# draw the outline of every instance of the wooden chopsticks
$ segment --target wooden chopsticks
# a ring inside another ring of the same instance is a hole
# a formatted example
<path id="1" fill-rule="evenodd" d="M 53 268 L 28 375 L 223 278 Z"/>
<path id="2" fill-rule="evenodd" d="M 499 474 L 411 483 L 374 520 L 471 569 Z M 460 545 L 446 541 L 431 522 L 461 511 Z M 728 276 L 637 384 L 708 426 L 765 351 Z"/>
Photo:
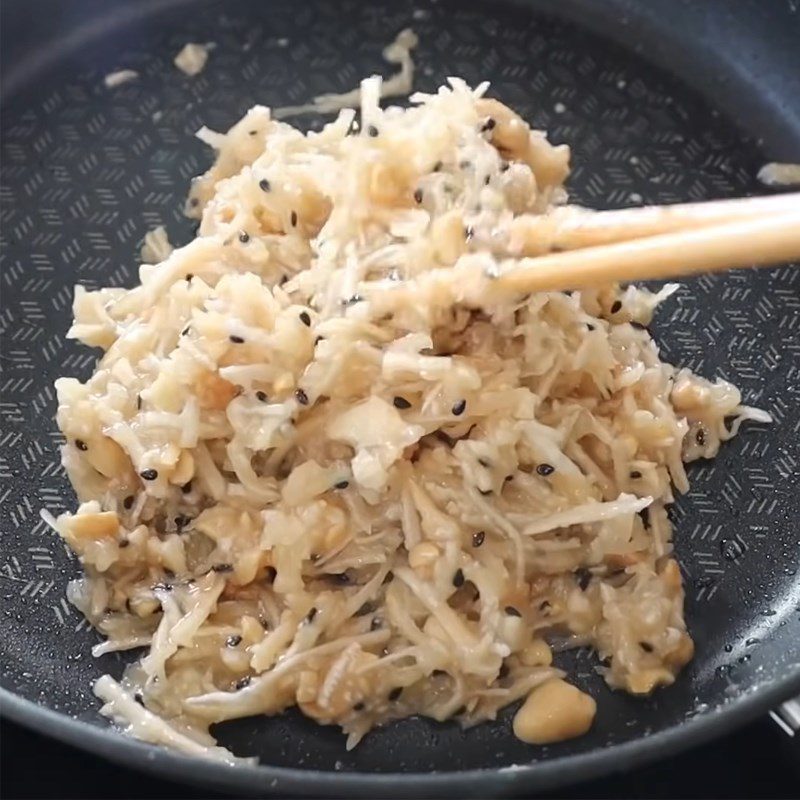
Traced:
<path id="1" fill-rule="evenodd" d="M 732 199 L 607 211 L 595 211 L 579 207 L 563 206 L 543 215 L 524 214 L 514 219 L 511 225 L 511 252 L 517 256 L 539 255 L 547 252 L 569 250 L 724 223 L 787 212 L 800 209 L 800 193 L 770 196 Z"/>
<path id="2" fill-rule="evenodd" d="M 549 249 L 566 251 L 506 260 L 502 264 L 497 282 L 503 289 L 522 292 L 577 289 L 616 282 L 643 281 L 754 266 L 766 266 L 800 259 L 800 192 L 775 196 L 604 212 L 553 213 L 553 219 L 519 217 L 539 226 L 540 242 Z M 518 238 L 516 243 L 522 253 L 534 251 Z M 537 241 L 532 233 L 525 241 Z M 516 241 L 512 233 L 512 251 Z"/>

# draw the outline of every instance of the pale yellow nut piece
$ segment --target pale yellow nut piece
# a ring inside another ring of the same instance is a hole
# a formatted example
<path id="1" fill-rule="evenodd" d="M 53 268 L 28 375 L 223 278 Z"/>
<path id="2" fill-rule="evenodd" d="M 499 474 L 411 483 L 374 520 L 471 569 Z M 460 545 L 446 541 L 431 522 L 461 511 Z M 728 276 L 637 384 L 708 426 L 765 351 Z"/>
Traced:
<path id="1" fill-rule="evenodd" d="M 542 639 L 535 639 L 520 653 L 520 658 L 523 664 L 527 666 L 551 666 L 553 658 L 552 652 L 548 644 Z"/>
<path id="2" fill-rule="evenodd" d="M 248 645 L 260 641 L 264 636 L 264 629 L 260 622 L 254 617 L 250 615 L 245 615 L 241 621 L 241 628 L 243 639 Z"/>
<path id="3" fill-rule="evenodd" d="M 235 385 L 224 379 L 214 372 L 204 371 L 196 381 L 195 388 L 199 404 L 202 408 L 216 410 L 224 410 L 234 397 L 238 395 L 239 391 Z"/>
<path id="4" fill-rule="evenodd" d="M 682 580 L 680 570 L 677 563 L 674 559 L 669 559 L 664 566 L 660 574 L 665 587 L 674 593 L 680 592 L 682 588 Z"/>
<path id="5" fill-rule="evenodd" d="M 371 200 L 378 205 L 392 207 L 409 203 L 408 193 L 408 178 L 398 166 L 379 163 L 372 170 L 369 182 L 369 192 Z"/>
<path id="6" fill-rule="evenodd" d="M 193 454 L 188 450 L 183 450 L 180 455 L 173 471 L 169 478 L 170 483 L 177 485 L 185 485 L 193 478 L 195 470 L 195 464 Z"/>
<path id="7" fill-rule="evenodd" d="M 410 549 L 408 559 L 409 564 L 415 571 L 426 570 L 432 567 L 439 557 L 440 553 L 439 549 L 435 544 L 428 542 L 421 542 Z"/>
<path id="8" fill-rule="evenodd" d="M 281 394 L 294 388 L 295 384 L 295 380 L 293 374 L 287 371 L 280 374 L 275 380 L 273 384 L 273 388 L 276 393 Z"/>
<path id="9" fill-rule="evenodd" d="M 664 661 L 667 665 L 678 668 L 682 667 L 690 661 L 694 654 L 694 644 L 689 635 L 684 633 L 681 636 L 677 644 L 670 650 L 664 654 Z"/>
<path id="10" fill-rule="evenodd" d="M 151 596 L 139 595 L 130 598 L 129 603 L 130 610 L 137 616 L 141 618 L 145 618 L 153 614 L 160 608 L 160 604 L 159 600 Z"/>
<path id="11" fill-rule="evenodd" d="M 129 458 L 123 449 L 113 440 L 105 436 L 97 436 L 87 440 L 87 448 L 83 454 L 95 470 L 108 478 L 117 478 L 122 479 L 132 474 L 133 469 Z"/>
<path id="12" fill-rule="evenodd" d="M 596 704 L 593 698 L 561 679 L 552 679 L 534 688 L 514 718 L 513 729 L 516 736 L 523 741 L 533 744 L 547 744 L 577 737 L 587 732 L 591 726 L 596 713 Z"/>
<path id="13" fill-rule="evenodd" d="M 672 404 L 676 411 L 685 411 L 702 407 L 708 403 L 710 398 L 710 393 L 708 389 L 694 383 L 690 379 L 682 378 L 676 382 L 671 395 Z"/>
<path id="14" fill-rule="evenodd" d="M 466 251 L 466 235 L 461 214 L 458 210 L 452 210 L 435 219 L 431 227 L 431 238 L 435 256 L 442 263 L 448 265 L 454 264 L 459 257 Z"/>
<path id="15" fill-rule="evenodd" d="M 99 512 L 101 513 L 75 515 L 65 521 L 65 527 L 68 535 L 78 540 L 87 541 L 94 541 L 106 538 L 115 538 L 119 531 L 119 520 L 115 512 Z"/>

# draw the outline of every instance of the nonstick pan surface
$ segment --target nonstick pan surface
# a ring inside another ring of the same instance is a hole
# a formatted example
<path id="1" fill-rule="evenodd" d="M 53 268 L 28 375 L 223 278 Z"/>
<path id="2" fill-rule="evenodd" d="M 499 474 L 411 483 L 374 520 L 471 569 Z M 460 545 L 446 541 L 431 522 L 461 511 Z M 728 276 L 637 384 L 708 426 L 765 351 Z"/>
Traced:
<path id="1" fill-rule="evenodd" d="M 0 643 L 3 710 L 15 719 L 111 758 L 209 787 L 263 793 L 328 795 L 505 795 L 546 788 L 665 756 L 751 719 L 800 689 L 800 504 L 797 493 L 800 417 L 800 271 L 784 268 L 693 279 L 660 312 L 653 329 L 666 359 L 741 386 L 746 402 L 771 411 L 773 425 L 749 425 L 715 460 L 691 467 L 692 491 L 674 506 L 676 548 L 686 579 L 688 620 L 698 654 L 674 685 L 644 700 L 612 692 L 594 675 L 595 657 L 581 650 L 559 657 L 559 663 L 599 701 L 597 722 L 587 737 L 538 749 L 517 741 L 510 732 L 509 715 L 470 730 L 412 718 L 373 733 L 349 754 L 338 729 L 320 727 L 296 714 L 239 721 L 219 728 L 220 740 L 241 755 L 258 755 L 261 766 L 232 768 L 196 761 L 134 742 L 108 730 L 89 687 L 102 672 L 121 673 L 125 656 L 90 657 L 97 637 L 64 598 L 66 582 L 80 566 L 37 517 L 41 507 L 57 513 L 74 507 L 74 498 L 58 462 L 52 383 L 60 375 L 88 376 L 96 353 L 65 341 L 73 285 L 132 285 L 136 278 L 138 247 L 146 230 L 165 223 L 174 242 L 190 239 L 193 225 L 180 214 L 189 179 L 207 166 L 211 153 L 192 135 L 202 124 L 224 130 L 254 104 L 292 105 L 320 92 L 348 90 L 365 74 L 388 71 L 379 52 L 398 30 L 410 24 L 419 35 L 417 88 L 432 89 L 449 75 L 492 80 L 492 92 L 573 149 L 572 200 L 598 208 L 735 196 L 766 191 L 753 177 L 766 160 L 800 158 L 800 30 L 796 3 L 748 3 L 704 3 L 567 0 L 560 2 L 279 2 L 148 0 L 116 3 L 4 3 L 5 27 L 21 33 L 4 41 L 0 279 L 2 310 L 0 497 Z M 204 73 L 189 79 L 172 67 L 172 57 L 188 41 L 217 43 Z M 139 79 L 109 91 L 103 84 L 105 74 L 124 67 L 138 70 Z"/>

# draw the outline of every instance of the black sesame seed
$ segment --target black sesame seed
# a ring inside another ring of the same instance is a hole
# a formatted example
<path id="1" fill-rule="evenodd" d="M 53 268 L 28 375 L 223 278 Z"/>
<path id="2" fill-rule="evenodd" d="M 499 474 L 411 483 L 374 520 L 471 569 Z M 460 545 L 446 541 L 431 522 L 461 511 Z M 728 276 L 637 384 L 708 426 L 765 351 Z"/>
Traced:
<path id="1" fill-rule="evenodd" d="M 370 137 L 377 137 L 379 134 L 378 128 L 374 125 L 370 124 L 367 128 L 367 132 Z"/>
<path id="2" fill-rule="evenodd" d="M 144 706 L 143 696 L 141 692 L 137 692 L 134 694 L 134 698 L 135 702 L 142 706 Z"/>
<path id="3" fill-rule="evenodd" d="M 242 639 L 241 635 L 236 634 L 229 636 L 226 640 L 226 646 L 231 648 L 237 646 L 241 643 Z"/>
<path id="4" fill-rule="evenodd" d="M 695 435 L 695 440 L 698 445 L 703 446 L 706 442 L 706 436 L 704 428 L 699 428 Z"/>
<path id="5" fill-rule="evenodd" d="M 313 622 L 319 610 L 315 607 L 312 607 L 308 613 L 305 618 L 305 622 L 309 624 Z"/>
<path id="6" fill-rule="evenodd" d="M 346 489 L 349 485 L 349 481 L 345 479 L 339 481 L 334 484 L 334 488 L 340 490 Z"/>
<path id="7" fill-rule="evenodd" d="M 241 243 L 245 243 L 249 242 L 250 239 L 250 235 L 245 231 L 241 231 L 238 236 L 239 240 Z"/>
<path id="8" fill-rule="evenodd" d="M 262 390 L 258 390 L 256 393 L 256 398 L 261 402 L 266 402 L 268 399 L 268 395 Z"/>
<path id="9" fill-rule="evenodd" d="M 432 172 L 438 172 L 442 169 L 443 165 L 443 161 L 437 161 L 432 168 Z"/>
<path id="10" fill-rule="evenodd" d="M 250 136 L 254 136 L 257 135 L 258 131 L 256 130 L 250 130 L 249 133 Z"/>
<path id="11" fill-rule="evenodd" d="M 474 229 L 471 225 L 464 228 L 464 235 L 467 242 L 471 241 L 474 236 Z"/>
<path id="12" fill-rule="evenodd" d="M 124 549 L 130 545 L 130 541 L 126 539 L 124 539 L 119 542 L 118 546 L 120 549 Z"/>
<path id="13" fill-rule="evenodd" d="M 215 573 L 228 573 L 233 571 L 233 565 L 229 563 L 219 563 L 211 566 L 211 571 Z"/>
<path id="14" fill-rule="evenodd" d="M 480 531 L 473 533 L 472 538 L 472 547 L 480 547 L 484 543 L 485 537 L 485 531 Z"/>
<path id="15" fill-rule="evenodd" d="M 186 515 L 182 514 L 175 517 L 174 522 L 179 533 L 191 522 L 191 518 Z"/>
<path id="16" fill-rule="evenodd" d="M 300 313 L 299 318 L 300 320 L 305 326 L 310 327 L 311 323 L 311 319 L 309 313 L 304 311 Z"/>
<path id="17" fill-rule="evenodd" d="M 397 700 L 401 695 L 403 691 L 403 687 L 399 686 L 401 687 L 396 687 L 391 690 L 388 695 L 388 700 L 393 702 Z"/>
<path id="18" fill-rule="evenodd" d="M 490 462 L 485 459 L 479 457 L 478 462 L 481 466 L 485 468 L 489 468 L 490 466 Z"/>
<path id="19" fill-rule="evenodd" d="M 375 611 L 376 607 L 375 603 L 371 601 L 367 601 L 355 612 L 354 616 L 359 617 L 365 616 Z"/>
<path id="20" fill-rule="evenodd" d="M 644 652 L 648 653 L 652 653 L 654 650 L 653 646 L 649 643 L 644 641 L 639 641 L 639 645 Z"/>
<path id="21" fill-rule="evenodd" d="M 357 712 L 362 711 L 365 707 L 365 706 L 364 702 L 358 702 L 353 706 L 353 710 Z"/>
<path id="22" fill-rule="evenodd" d="M 251 676 L 246 676 L 236 681 L 235 686 L 235 690 L 240 690 L 246 688 L 251 682 Z"/>
<path id="23" fill-rule="evenodd" d="M 418 188 L 417 188 L 414 193 L 414 199 L 417 204 L 421 204 L 423 199 L 423 193 L 422 189 Z"/>
<path id="24" fill-rule="evenodd" d="M 489 117 L 483 124 L 481 128 L 482 132 L 490 131 L 494 129 L 496 125 L 496 119 Z"/>
<path id="25" fill-rule="evenodd" d="M 506 615 L 514 617 L 520 617 L 522 616 L 519 610 L 512 606 L 506 606 L 504 609 Z"/>
<path id="26" fill-rule="evenodd" d="M 537 465 L 536 469 L 537 473 L 542 476 L 549 476 L 556 470 L 552 465 L 545 463 Z"/>
<path id="27" fill-rule="evenodd" d="M 488 186 L 491 182 L 491 177 L 490 175 L 486 175 L 484 179 L 484 185 Z"/>
<path id="28" fill-rule="evenodd" d="M 314 343 L 315 347 L 321 341 L 322 341 L 326 338 L 323 336 L 317 336 Z"/>
<path id="29" fill-rule="evenodd" d="M 75 441 L 75 445 L 79 451 L 84 451 L 88 450 L 88 446 L 84 441 L 80 439 L 76 439 Z"/>
<path id="30" fill-rule="evenodd" d="M 588 569 L 584 568 L 580 568 L 575 571 L 576 580 L 581 591 L 585 591 L 588 587 L 591 581 L 592 575 Z"/>
<path id="31" fill-rule="evenodd" d="M 194 274 L 190 273 L 188 273 L 185 277 L 186 282 L 189 283 L 191 282 L 194 277 Z"/>
<path id="32" fill-rule="evenodd" d="M 181 487 L 182 493 L 186 494 L 190 493 L 192 489 L 192 483 L 193 482 L 189 481 Z"/>
<path id="33" fill-rule="evenodd" d="M 181 335 L 183 336 L 188 335 L 188 334 L 190 331 L 190 326 L 188 325 L 181 331 Z"/>
<path id="34" fill-rule="evenodd" d="M 634 470 L 629 473 L 631 479 L 638 479 L 642 477 L 642 473 L 638 470 Z"/>
<path id="35" fill-rule="evenodd" d="M 463 414 L 466 408 L 466 399 L 461 399 L 456 402 L 452 407 L 451 411 L 454 416 L 459 416 Z"/>
<path id="36" fill-rule="evenodd" d="M 237 344 L 241 344 L 245 341 L 243 337 L 236 335 L 229 335 L 229 340 L 233 343 Z"/>
<path id="37" fill-rule="evenodd" d="M 393 404 L 397 409 L 404 410 L 410 408 L 412 404 L 405 398 L 401 396 L 395 396 L 393 399 Z"/>
<path id="38" fill-rule="evenodd" d="M 644 508 L 638 512 L 643 524 L 645 528 L 649 528 L 650 525 L 649 508 Z"/>
<path id="39" fill-rule="evenodd" d="M 199 204 L 199 198 L 194 197 L 190 199 L 189 203 L 190 207 L 197 207 Z"/>
<path id="40" fill-rule="evenodd" d="M 269 181 L 265 178 L 259 181 L 259 188 L 263 191 L 268 193 L 271 189 L 271 185 Z"/>
<path id="41" fill-rule="evenodd" d="M 292 211 L 290 217 L 290 223 L 292 227 L 296 227 L 298 223 L 298 216 L 296 212 L 297 211 Z"/>
<path id="42" fill-rule="evenodd" d="M 465 581 L 465 577 L 462 569 L 459 568 L 455 573 L 453 577 L 452 582 L 454 587 L 459 588 L 463 585 Z"/>
<path id="43" fill-rule="evenodd" d="M 137 410 L 141 410 L 142 406 L 142 400 L 141 395 L 137 395 Z"/>
<path id="44" fill-rule="evenodd" d="M 363 300 L 362 296 L 358 294 L 351 295 L 351 297 L 344 301 L 344 305 L 353 305 Z"/>
<path id="45" fill-rule="evenodd" d="M 510 166 L 509 162 L 505 161 L 503 161 L 500 167 L 500 171 L 504 173 L 505 172 L 510 168 Z"/>
<path id="46" fill-rule="evenodd" d="M 151 469 L 146 469 L 140 472 L 140 476 L 145 480 L 149 481 L 156 480 L 158 476 L 158 472 L 154 469 L 150 468 Z"/>
<path id="47" fill-rule="evenodd" d="M 611 305 L 610 310 L 612 314 L 614 314 L 621 310 L 622 306 L 622 305 L 621 301 L 617 300 Z"/>
<path id="48" fill-rule="evenodd" d="M 302 405 L 306 407 L 309 403 L 309 399 L 306 393 L 303 389 L 299 388 L 294 393 L 297 402 Z"/>
<path id="49" fill-rule="evenodd" d="M 591 323 L 587 323 L 586 326 L 588 331 L 590 331 L 590 332 L 595 330 L 595 325 L 594 325 Z"/>

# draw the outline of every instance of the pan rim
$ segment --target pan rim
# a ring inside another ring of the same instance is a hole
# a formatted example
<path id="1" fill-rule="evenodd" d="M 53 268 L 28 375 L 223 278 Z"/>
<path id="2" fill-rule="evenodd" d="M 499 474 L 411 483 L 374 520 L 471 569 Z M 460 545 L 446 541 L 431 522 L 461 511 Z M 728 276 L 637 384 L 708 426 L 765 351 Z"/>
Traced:
<path id="1" fill-rule="evenodd" d="M 541 791 L 576 783 L 645 765 L 704 743 L 725 732 L 731 732 L 760 716 L 800 692 L 800 664 L 794 664 L 787 675 L 747 691 L 727 704 L 706 714 L 701 714 L 653 735 L 585 753 L 519 765 L 447 772 L 339 772 L 264 765 L 229 765 L 186 755 L 133 739 L 110 726 L 103 728 L 37 704 L 0 686 L 0 715 L 37 732 L 127 767 L 169 779 L 207 788 L 295 796 L 309 792 L 322 797 L 405 797 L 410 791 L 420 796 L 507 796 L 516 791 Z"/>

